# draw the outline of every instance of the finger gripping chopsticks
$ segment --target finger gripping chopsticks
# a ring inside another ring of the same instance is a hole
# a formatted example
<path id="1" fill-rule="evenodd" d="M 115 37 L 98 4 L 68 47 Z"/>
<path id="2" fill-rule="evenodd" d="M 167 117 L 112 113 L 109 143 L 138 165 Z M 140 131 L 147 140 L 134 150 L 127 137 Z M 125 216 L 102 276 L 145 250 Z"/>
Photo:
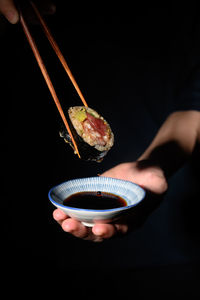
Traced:
<path id="1" fill-rule="evenodd" d="M 78 155 L 80 159 L 80 156 L 77 145 L 75 141 L 73 136 L 66 118 L 63 111 L 59 100 L 51 80 L 44 63 L 38 49 L 33 37 L 32 36 L 30 32 L 21 10 L 20 11 L 20 22 L 34 55 L 42 73 L 48 87 L 55 103 L 62 119 L 67 130 L 71 138 L 74 148 L 75 151 Z M 30 2 L 41 25 L 43 29 L 45 34 L 49 41 L 52 47 L 64 68 L 68 75 L 83 103 L 86 107 L 88 106 L 70 70 L 65 59 L 62 54 L 48 27 L 39 12 L 39 11 L 36 6 L 31 0 Z"/>

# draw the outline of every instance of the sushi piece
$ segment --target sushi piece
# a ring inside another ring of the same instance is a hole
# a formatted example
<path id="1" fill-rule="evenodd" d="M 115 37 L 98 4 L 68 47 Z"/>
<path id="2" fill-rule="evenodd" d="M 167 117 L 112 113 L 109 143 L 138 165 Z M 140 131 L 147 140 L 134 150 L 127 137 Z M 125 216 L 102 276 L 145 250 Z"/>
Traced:
<path id="1" fill-rule="evenodd" d="M 103 159 L 114 143 L 114 135 L 109 125 L 104 118 L 100 115 L 93 109 L 88 107 L 82 106 L 73 106 L 75 107 L 70 107 L 68 111 L 70 128 L 77 145 L 79 153 L 81 158 L 85 160 L 91 160 L 99 162 Z M 64 138 L 65 142 L 69 143 L 74 149 L 70 136 L 65 130 L 60 132 L 60 136 Z"/>

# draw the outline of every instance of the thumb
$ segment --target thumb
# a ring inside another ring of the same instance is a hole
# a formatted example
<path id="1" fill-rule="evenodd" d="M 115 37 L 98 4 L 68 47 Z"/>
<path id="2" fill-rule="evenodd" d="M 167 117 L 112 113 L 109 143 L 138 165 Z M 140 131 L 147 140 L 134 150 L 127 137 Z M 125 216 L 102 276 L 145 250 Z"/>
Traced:
<path id="1" fill-rule="evenodd" d="M 14 1 L 12 0 L 0 0 L 0 13 L 4 15 L 5 17 L 10 23 L 15 24 L 17 23 L 19 19 L 19 15 L 17 10 L 14 4 Z"/>

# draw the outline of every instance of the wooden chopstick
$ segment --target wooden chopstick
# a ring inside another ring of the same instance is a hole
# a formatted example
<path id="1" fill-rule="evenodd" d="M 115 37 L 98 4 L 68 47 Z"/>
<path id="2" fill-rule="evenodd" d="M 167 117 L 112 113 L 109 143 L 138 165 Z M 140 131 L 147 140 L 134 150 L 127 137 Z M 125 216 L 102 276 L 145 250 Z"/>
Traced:
<path id="1" fill-rule="evenodd" d="M 73 85 L 82 101 L 84 105 L 84 106 L 88 107 L 88 106 L 84 97 L 73 75 L 64 57 L 59 48 L 46 23 L 40 13 L 35 4 L 31 0 L 30 3 L 31 4 L 40 23 L 43 29 L 45 34 L 49 41 L 56 54 L 64 68 L 70 79 Z"/>
<path id="2" fill-rule="evenodd" d="M 68 132 L 71 138 L 72 142 L 73 143 L 75 152 L 77 153 L 79 158 L 80 158 L 80 156 L 77 145 L 75 141 L 73 136 L 66 118 L 62 109 L 61 105 L 54 88 L 46 68 L 42 59 L 40 55 L 39 51 L 33 38 L 29 30 L 25 20 L 23 16 L 21 10 L 20 12 L 20 22 L 23 28 L 25 34 L 33 52 L 41 71 L 48 87 L 56 105 L 61 117 Z"/>

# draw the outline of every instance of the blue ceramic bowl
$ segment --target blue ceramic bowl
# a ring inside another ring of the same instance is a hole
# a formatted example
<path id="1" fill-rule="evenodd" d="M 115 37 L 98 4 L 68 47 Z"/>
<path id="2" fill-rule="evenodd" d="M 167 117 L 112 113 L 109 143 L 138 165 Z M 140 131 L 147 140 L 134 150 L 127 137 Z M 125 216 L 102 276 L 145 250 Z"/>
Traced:
<path id="1" fill-rule="evenodd" d="M 123 216 L 135 207 L 139 203 L 144 199 L 145 195 L 145 191 L 141 187 L 134 183 L 129 181 L 126 181 L 108 177 L 90 177 L 84 178 L 70 180 L 56 186 L 50 189 L 48 196 L 53 205 L 65 212 L 69 216 L 80 221 L 85 225 L 90 227 L 97 223 L 105 223 L 112 222 L 118 219 L 123 215 Z M 126 206 L 114 208 L 115 209 L 92 209 L 76 208 L 64 205 L 63 206 L 63 201 L 70 196 L 76 193 L 81 192 L 87 192 L 85 191 L 96 192 L 104 192 L 113 194 L 118 196 L 124 199 L 127 204 Z"/>

